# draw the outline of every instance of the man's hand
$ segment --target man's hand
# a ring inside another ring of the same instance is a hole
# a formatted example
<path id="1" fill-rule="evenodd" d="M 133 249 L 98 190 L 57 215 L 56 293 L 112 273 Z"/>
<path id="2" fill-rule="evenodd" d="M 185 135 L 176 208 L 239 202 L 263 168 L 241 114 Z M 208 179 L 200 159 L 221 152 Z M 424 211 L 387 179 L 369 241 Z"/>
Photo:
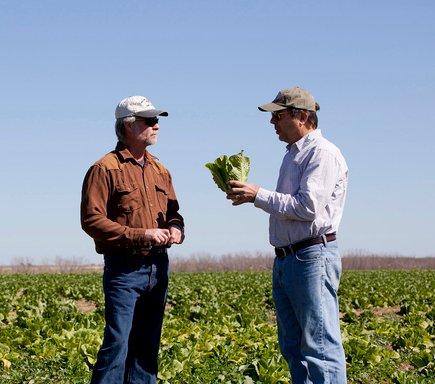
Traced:
<path id="1" fill-rule="evenodd" d="M 168 243 L 171 237 L 170 231 L 167 229 L 155 228 L 153 229 L 146 229 L 145 232 L 145 239 L 154 245 L 160 246 L 164 245 Z"/>
<path id="2" fill-rule="evenodd" d="M 232 205 L 235 206 L 250 202 L 253 203 L 255 199 L 257 193 L 259 189 L 259 186 L 242 182 L 231 180 L 226 184 L 233 188 L 227 191 L 227 199 L 228 199 L 233 201 Z"/>
<path id="3" fill-rule="evenodd" d="M 184 234 L 178 226 L 172 226 L 169 228 L 170 236 L 168 243 L 167 242 L 168 246 L 169 246 L 173 244 L 181 244 L 184 240 Z"/>

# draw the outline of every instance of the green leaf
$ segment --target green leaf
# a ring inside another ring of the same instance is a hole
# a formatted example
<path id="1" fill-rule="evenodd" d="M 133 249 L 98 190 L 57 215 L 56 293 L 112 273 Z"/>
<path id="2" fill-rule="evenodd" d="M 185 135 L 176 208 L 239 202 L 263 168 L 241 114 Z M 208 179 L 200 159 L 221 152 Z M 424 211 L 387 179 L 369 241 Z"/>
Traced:
<path id="1" fill-rule="evenodd" d="M 225 192 L 230 189 L 226 182 L 231 180 L 235 180 L 243 182 L 247 182 L 250 169 L 250 158 L 244 156 L 243 150 L 239 153 L 231 156 L 223 155 L 216 159 L 214 162 L 205 164 L 205 165 L 210 171 L 215 182 L 220 189 Z"/>

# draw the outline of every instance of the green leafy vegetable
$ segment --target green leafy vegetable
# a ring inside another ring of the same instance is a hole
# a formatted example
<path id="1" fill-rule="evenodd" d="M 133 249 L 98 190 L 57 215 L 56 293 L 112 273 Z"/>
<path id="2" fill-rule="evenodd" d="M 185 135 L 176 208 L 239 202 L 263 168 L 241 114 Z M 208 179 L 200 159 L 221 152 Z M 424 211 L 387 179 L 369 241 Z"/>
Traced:
<path id="1" fill-rule="evenodd" d="M 245 156 L 244 156 L 243 149 L 240 153 L 231 156 L 223 155 L 218 158 L 212 163 L 204 164 L 210 171 L 217 186 L 224 192 L 231 188 L 226 183 L 230 180 L 235 180 L 243 182 L 247 182 L 250 168 L 250 158 Z"/>

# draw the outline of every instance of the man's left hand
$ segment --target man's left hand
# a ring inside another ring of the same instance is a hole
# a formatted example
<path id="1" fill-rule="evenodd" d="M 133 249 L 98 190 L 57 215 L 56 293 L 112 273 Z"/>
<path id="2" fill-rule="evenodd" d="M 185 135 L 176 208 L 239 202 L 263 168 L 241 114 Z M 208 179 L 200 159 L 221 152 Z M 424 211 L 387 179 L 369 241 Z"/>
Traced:
<path id="1" fill-rule="evenodd" d="M 170 227 L 169 228 L 170 236 L 169 240 L 167 244 L 169 246 L 173 244 L 181 244 L 184 240 L 184 234 L 178 226 L 172 226 Z"/>

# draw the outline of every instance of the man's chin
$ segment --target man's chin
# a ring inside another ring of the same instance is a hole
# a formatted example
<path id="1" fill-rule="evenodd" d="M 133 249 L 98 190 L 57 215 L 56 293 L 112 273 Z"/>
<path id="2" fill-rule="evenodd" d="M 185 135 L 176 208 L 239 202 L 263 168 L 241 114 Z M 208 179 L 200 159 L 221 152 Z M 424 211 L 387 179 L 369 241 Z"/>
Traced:
<path id="1" fill-rule="evenodd" d="M 158 138 L 154 138 L 152 139 L 148 139 L 146 143 L 148 146 L 151 145 L 152 145 L 156 144 L 158 140 L 156 139 Z"/>

